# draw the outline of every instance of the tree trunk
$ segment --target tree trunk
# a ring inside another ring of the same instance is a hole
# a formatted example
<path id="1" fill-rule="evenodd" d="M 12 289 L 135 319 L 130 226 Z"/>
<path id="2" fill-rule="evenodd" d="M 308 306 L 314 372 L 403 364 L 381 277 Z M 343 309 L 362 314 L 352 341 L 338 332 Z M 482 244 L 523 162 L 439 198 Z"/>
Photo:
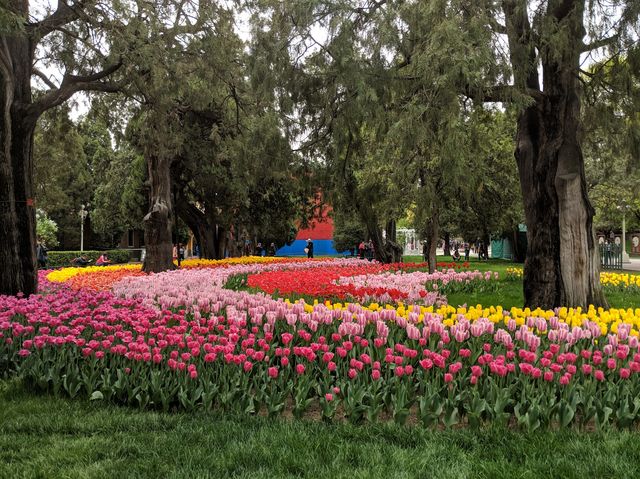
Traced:
<path id="1" fill-rule="evenodd" d="M 171 196 L 170 159 L 162 158 L 150 154 L 147 158 L 148 175 L 150 184 L 149 212 L 144 218 L 146 254 L 142 270 L 146 272 L 160 272 L 177 268 L 173 262 L 173 254 L 172 235 L 173 221 Z"/>
<path id="2" fill-rule="evenodd" d="M 580 90 L 578 73 L 580 54 L 579 48 L 582 35 L 582 7 L 578 3 L 564 20 L 564 28 L 570 38 L 566 47 L 549 46 L 541 55 L 544 80 L 544 93 L 528 108 L 521 113 L 518 120 L 516 154 L 523 196 L 527 230 L 528 250 L 524 268 L 524 293 L 526 306 L 548 308 L 567 306 L 607 306 L 599 281 L 599 257 L 593 225 L 594 210 L 588 200 L 581 144 L 578 136 L 581 130 L 580 109 Z"/>
<path id="3" fill-rule="evenodd" d="M 3 36 L 5 58 L 9 63 L 0 65 L 0 102 L 2 106 L 2 115 L 0 122 L 0 207 L 0 294 L 14 295 L 20 292 L 29 295 L 37 291 L 37 274 L 35 250 L 35 213 L 32 184 L 33 170 L 32 145 L 37 116 L 26 109 L 31 103 L 31 89 L 30 84 L 32 61 L 31 49 L 28 37 L 17 34 Z"/>
<path id="4" fill-rule="evenodd" d="M 439 212 L 437 208 L 433 207 L 432 209 L 432 213 L 427 223 L 426 230 L 427 235 L 426 240 L 426 245 L 428 269 L 430 273 L 435 273 L 437 261 L 436 251 L 439 238 Z"/>
<path id="5" fill-rule="evenodd" d="M 450 233 L 445 231 L 444 236 L 444 255 L 447 256 L 451 256 L 451 250 Z"/>
<path id="6" fill-rule="evenodd" d="M 402 261 L 403 247 L 397 243 L 396 221 L 393 218 L 387 221 L 385 230 L 386 232 L 386 236 L 384 246 L 388 260 L 392 263 L 397 263 Z"/>
<path id="7" fill-rule="evenodd" d="M 212 259 L 216 258 L 214 244 L 214 235 L 213 228 L 211 227 L 206 214 L 201 211 L 194 205 L 184 198 L 178 197 L 176 208 L 178 215 L 192 231 L 200 248 L 200 257 L 207 259 Z"/>
<path id="8" fill-rule="evenodd" d="M 215 244 L 215 249 L 216 259 L 224 259 L 225 255 L 226 241 L 226 229 L 217 223 L 214 228 L 215 234 L 214 238 Z"/>
<path id="9" fill-rule="evenodd" d="M 483 245 L 484 243 L 484 249 L 485 257 L 488 261 L 489 257 L 489 250 L 491 239 L 489 232 L 485 230 L 483 230 L 482 239 Z"/>

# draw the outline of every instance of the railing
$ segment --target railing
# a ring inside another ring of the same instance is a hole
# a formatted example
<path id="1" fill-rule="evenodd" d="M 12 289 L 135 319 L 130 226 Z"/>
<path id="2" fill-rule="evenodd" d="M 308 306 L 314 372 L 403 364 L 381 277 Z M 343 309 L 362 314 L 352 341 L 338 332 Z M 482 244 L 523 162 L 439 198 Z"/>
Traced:
<path id="1" fill-rule="evenodd" d="M 600 252 L 600 256 L 601 266 L 604 269 L 622 269 L 622 246 L 615 244 L 601 244 L 599 248 Z"/>

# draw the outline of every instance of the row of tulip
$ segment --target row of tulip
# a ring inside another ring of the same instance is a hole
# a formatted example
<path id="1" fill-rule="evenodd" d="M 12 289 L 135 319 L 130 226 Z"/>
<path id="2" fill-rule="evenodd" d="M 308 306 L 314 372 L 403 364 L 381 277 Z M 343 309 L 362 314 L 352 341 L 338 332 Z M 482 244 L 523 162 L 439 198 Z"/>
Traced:
<path id="1" fill-rule="evenodd" d="M 261 272 L 248 275 L 247 286 L 272 294 L 276 293 L 287 296 L 295 295 L 306 297 L 336 298 L 340 300 L 350 299 L 362 302 L 373 302 L 390 303 L 399 301 L 429 305 L 447 303 L 443 294 L 495 287 L 498 273 L 471 271 L 457 271 L 453 269 L 444 269 L 431 273 L 420 271 L 412 271 L 417 265 L 403 263 L 384 265 L 378 263 L 354 264 L 347 269 L 342 265 L 297 271 L 294 278 L 285 270 Z"/>
<path id="2" fill-rule="evenodd" d="M 365 292 L 357 299 L 367 301 L 390 302 L 397 299 L 390 295 L 368 294 L 368 290 L 373 289 L 385 292 L 389 290 L 394 290 L 400 292 L 400 298 L 411 303 L 422 302 L 426 304 L 435 304 L 439 298 L 442 304 L 446 299 L 434 296 L 432 300 L 424 300 L 437 292 L 446 295 L 454 292 L 475 291 L 495 288 L 499 273 L 472 271 L 457 271 L 450 269 L 431 273 L 420 271 L 405 273 L 399 273 L 387 272 L 379 274 L 372 274 L 343 277 L 334 282 L 339 285 L 350 285 Z M 430 288 L 433 292 L 428 292 Z"/>
<path id="3" fill-rule="evenodd" d="M 607 290 L 615 290 L 636 293 L 640 293 L 640 275 L 627 273 L 601 272 L 600 275 L 600 284 Z M 523 279 L 523 269 L 521 268 L 514 267 L 506 269 L 506 279 L 514 281 Z"/>
<path id="4" fill-rule="evenodd" d="M 327 421 L 339 416 L 353 422 L 389 417 L 402 424 L 412 417 L 426 425 L 514 421 L 529 430 L 552 425 L 587 424 L 629 426 L 640 418 L 638 329 L 640 310 L 560 309 L 549 311 L 493 307 L 455 308 L 449 305 L 370 304 L 291 301 L 224 288 L 230 277 L 264 270 L 287 271 L 292 279 L 309 270 L 310 263 L 283 263 L 180 270 L 155 275 L 126 277 L 113 286 L 113 292 L 69 289 L 65 284 L 45 284 L 46 294 L 28 298 L 0 297 L 0 370 L 14 370 L 37 387 L 74 396 L 80 395 L 154 408 L 220 408 L 275 415 L 288 408 L 299 417 L 316 408 Z M 354 269 L 353 261 L 315 261 L 317 273 L 326 268 Z"/>
<path id="5" fill-rule="evenodd" d="M 99 266 L 75 267 L 64 268 L 52 271 L 47 274 L 47 280 L 56 283 L 66 283 L 71 287 L 75 289 L 87 288 L 95 290 L 109 290 L 114 283 L 127 276 L 140 276 L 144 275 L 141 264 L 115 264 L 117 265 Z M 304 261 L 305 260 L 277 257 L 244 256 L 235 258 L 228 258 L 221 260 L 198 259 L 194 258 L 181 261 L 180 267 L 184 269 L 227 267 L 232 265 L 255 264 L 291 263 Z"/>

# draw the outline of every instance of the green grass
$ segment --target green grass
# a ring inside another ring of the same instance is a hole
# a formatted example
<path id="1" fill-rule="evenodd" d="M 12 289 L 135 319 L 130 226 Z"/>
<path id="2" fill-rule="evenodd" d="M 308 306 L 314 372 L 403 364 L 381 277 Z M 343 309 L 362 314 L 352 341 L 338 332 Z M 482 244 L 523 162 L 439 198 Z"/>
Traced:
<path id="1" fill-rule="evenodd" d="M 498 259 L 493 259 L 486 261 L 482 261 L 472 258 L 470 262 L 470 270 L 499 272 L 499 289 L 495 292 L 454 293 L 447 296 L 449 304 L 456 306 L 466 304 L 470 306 L 480 304 L 484 306 L 501 305 L 506 309 L 513 307 L 521 307 L 524 303 L 524 295 L 521 281 L 506 281 L 506 268 L 514 267 L 523 268 L 522 264 L 510 262 Z M 607 291 L 606 295 L 611 308 L 640 308 L 640 295 L 618 291 Z M 405 262 L 420 262 L 422 257 L 405 257 Z M 437 261 L 450 261 L 450 257 L 439 256 Z M 623 271 L 627 273 L 637 275 L 639 271 Z"/>
<path id="2" fill-rule="evenodd" d="M 463 429 L 438 431 L 384 424 L 352 426 L 346 424 L 330 425 L 308 421 L 273 420 L 256 417 L 222 416 L 218 414 L 163 414 L 101 404 L 30 395 L 16 381 L 0 382 L 0 477 L 191 477 L 275 478 L 279 477 L 382 478 L 467 478 L 613 477 L 617 478 L 636 477 L 640 472 L 640 434 L 636 432 L 577 433 L 573 431 L 548 431 L 531 434 L 496 428 L 477 430 Z"/>

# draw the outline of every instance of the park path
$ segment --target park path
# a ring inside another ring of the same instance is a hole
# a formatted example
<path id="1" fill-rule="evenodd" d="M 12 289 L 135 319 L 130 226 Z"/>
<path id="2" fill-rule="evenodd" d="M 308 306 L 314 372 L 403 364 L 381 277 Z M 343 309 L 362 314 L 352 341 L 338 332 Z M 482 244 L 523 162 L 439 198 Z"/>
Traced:
<path id="1" fill-rule="evenodd" d="M 624 270 L 633 271 L 640 271 L 640 258 L 632 258 L 634 257 L 630 258 L 630 263 L 623 263 L 623 268 Z"/>

